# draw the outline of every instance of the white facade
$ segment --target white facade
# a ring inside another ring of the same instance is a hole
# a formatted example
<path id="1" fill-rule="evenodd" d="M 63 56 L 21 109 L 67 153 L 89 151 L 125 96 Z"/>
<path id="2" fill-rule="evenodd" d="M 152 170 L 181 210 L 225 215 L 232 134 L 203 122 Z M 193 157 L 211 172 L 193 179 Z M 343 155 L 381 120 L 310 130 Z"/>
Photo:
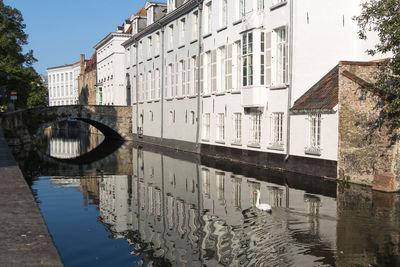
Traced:
<path id="1" fill-rule="evenodd" d="M 125 60 L 124 49 L 125 48 L 120 45 L 129 38 L 131 34 L 123 33 L 111 33 L 95 46 L 97 57 L 97 87 L 96 104 L 101 105 L 127 105 L 127 95 L 125 83 L 124 60 Z"/>
<path id="2" fill-rule="evenodd" d="M 56 67 L 52 67 L 47 69 L 48 77 L 48 86 L 49 106 L 72 105 L 78 104 L 78 96 L 79 92 L 78 87 L 78 77 L 80 73 L 80 64 L 78 61 L 77 63 L 60 66 Z"/>
<path id="3" fill-rule="evenodd" d="M 337 160 L 337 141 L 338 137 L 337 107 L 328 114 L 319 115 L 314 134 L 319 134 L 318 153 L 309 153 L 314 148 L 310 142 L 310 114 L 291 116 L 290 108 L 294 102 L 341 60 L 373 60 L 365 53 L 366 47 L 372 47 L 377 39 L 371 38 L 366 41 L 358 40 L 357 25 L 351 18 L 359 13 L 362 0 L 346 1 L 311 0 L 306 3 L 293 1 L 247 0 L 202 0 L 201 10 L 195 0 L 176 7 L 175 1 L 171 1 L 168 14 L 143 30 L 124 43 L 126 59 L 125 64 L 132 90 L 133 116 L 133 132 L 145 137 L 177 140 L 197 144 L 203 144 L 263 152 L 331 160 Z"/>

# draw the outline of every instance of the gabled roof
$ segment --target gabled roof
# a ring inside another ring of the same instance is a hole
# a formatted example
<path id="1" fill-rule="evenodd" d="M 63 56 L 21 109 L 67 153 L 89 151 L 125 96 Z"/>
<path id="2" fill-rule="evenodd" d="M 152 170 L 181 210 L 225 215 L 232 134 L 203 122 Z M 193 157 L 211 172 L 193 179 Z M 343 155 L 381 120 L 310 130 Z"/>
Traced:
<path id="1" fill-rule="evenodd" d="M 137 15 L 147 15 L 147 12 L 145 8 L 141 8 L 136 14 Z"/>
<path id="2" fill-rule="evenodd" d="M 332 110 L 338 103 L 338 85 L 339 65 L 337 65 L 328 73 L 305 93 L 301 97 L 295 101 L 294 105 L 291 109 L 291 111 L 296 112 L 315 110 Z"/>

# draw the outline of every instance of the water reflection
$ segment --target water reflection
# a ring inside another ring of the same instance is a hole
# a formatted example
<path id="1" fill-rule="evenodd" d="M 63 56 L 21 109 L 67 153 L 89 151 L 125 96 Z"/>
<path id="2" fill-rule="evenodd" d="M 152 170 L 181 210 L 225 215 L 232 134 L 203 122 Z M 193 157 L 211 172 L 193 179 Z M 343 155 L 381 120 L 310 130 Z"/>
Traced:
<path id="1" fill-rule="evenodd" d="M 290 175 L 277 172 L 268 172 L 251 167 L 208 162 L 197 155 L 166 151 L 157 151 L 132 144 L 126 144 L 110 156 L 89 165 L 79 165 L 79 169 L 86 169 L 85 176 L 57 175 L 49 178 L 54 190 L 75 187 L 82 193 L 82 206 L 95 206 L 98 210 L 97 221 L 104 225 L 112 240 L 126 240 L 130 247 L 131 258 L 125 264 L 157 266 L 325 266 L 394 266 L 399 265 L 400 243 L 400 195 L 373 192 L 368 188 L 353 186 L 346 188 L 335 183 L 294 174 Z M 260 190 L 260 202 L 271 204 L 273 213 L 262 212 L 255 207 L 256 199 L 255 190 Z M 57 191 L 53 194 L 60 198 L 61 191 Z M 101 246 L 94 246 L 93 250 L 102 250 Z M 38 191 L 39 200 L 42 194 Z"/>

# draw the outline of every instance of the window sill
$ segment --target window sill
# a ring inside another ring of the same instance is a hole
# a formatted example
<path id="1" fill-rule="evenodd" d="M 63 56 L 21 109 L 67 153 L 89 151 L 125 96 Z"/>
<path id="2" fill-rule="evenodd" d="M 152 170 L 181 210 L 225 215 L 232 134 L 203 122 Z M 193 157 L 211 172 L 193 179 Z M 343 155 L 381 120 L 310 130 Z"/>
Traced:
<path id="1" fill-rule="evenodd" d="M 286 84 L 282 84 L 278 85 L 274 85 L 270 87 L 270 90 L 276 90 L 287 89 L 288 85 Z"/>
<path id="2" fill-rule="evenodd" d="M 148 60 L 146 61 L 151 61 L 152 59 L 152 57 L 150 57 L 146 59 Z"/>
<path id="3" fill-rule="evenodd" d="M 284 151 L 284 145 L 282 144 L 283 145 L 279 144 L 272 144 L 266 148 L 270 150 Z"/>
<path id="4" fill-rule="evenodd" d="M 321 150 L 322 149 L 318 148 L 308 147 L 310 148 L 305 148 L 305 149 L 304 153 L 309 155 L 320 156 L 321 156 L 322 152 L 321 154 Z"/>
<path id="5" fill-rule="evenodd" d="M 250 143 L 246 145 L 248 146 L 246 147 L 257 148 L 261 148 L 260 144 L 254 143 Z"/>
<path id="6" fill-rule="evenodd" d="M 270 11 L 272 11 L 286 5 L 287 3 L 287 1 L 285 1 L 274 5 L 270 7 Z"/>
<path id="7" fill-rule="evenodd" d="M 204 39 L 212 35 L 212 33 L 208 33 L 208 34 L 203 35 L 203 39 Z"/>
<path id="8" fill-rule="evenodd" d="M 226 94 L 225 92 L 218 92 L 214 94 L 217 96 L 222 96 Z"/>
<path id="9" fill-rule="evenodd" d="M 179 97 L 174 97 L 179 100 L 186 98 L 183 96 L 177 96 Z"/>
<path id="10" fill-rule="evenodd" d="M 239 90 L 233 90 L 229 92 L 232 94 L 239 94 L 242 92 Z"/>
<path id="11" fill-rule="evenodd" d="M 156 99 L 155 101 L 154 99 L 154 103 L 160 102 L 160 99 Z"/>
<path id="12" fill-rule="evenodd" d="M 203 98 L 206 98 L 211 97 L 211 94 L 203 94 Z"/>
<path id="13" fill-rule="evenodd" d="M 217 29 L 217 33 L 218 33 L 227 29 L 227 26 L 224 26 L 219 29 Z"/>
<path id="14" fill-rule="evenodd" d="M 139 101 L 138 104 L 143 104 L 144 102 L 143 101 Z"/>
<path id="15" fill-rule="evenodd" d="M 179 46 L 178 49 L 184 48 L 185 46 L 185 44 L 183 44 Z"/>
<path id="16" fill-rule="evenodd" d="M 167 101 L 172 101 L 173 99 L 173 97 L 169 97 L 164 99 Z"/>
<path id="17" fill-rule="evenodd" d="M 208 142 L 209 142 L 209 139 L 201 139 L 201 141 Z"/>
<path id="18" fill-rule="evenodd" d="M 146 102 L 148 103 L 152 103 L 154 101 L 152 100 L 147 100 Z"/>
<path id="19" fill-rule="evenodd" d="M 233 141 L 232 140 L 231 145 L 236 146 L 242 146 L 242 143 L 239 141 Z"/>
<path id="20" fill-rule="evenodd" d="M 197 41 L 197 39 L 195 39 L 191 41 L 190 44 L 196 43 Z"/>
<path id="21" fill-rule="evenodd" d="M 173 49 L 169 49 L 168 51 L 167 49 L 167 53 L 169 53 L 173 51 Z"/>
<path id="22" fill-rule="evenodd" d="M 220 140 L 216 140 L 215 143 L 221 144 L 225 144 L 225 141 Z"/>
<path id="23" fill-rule="evenodd" d="M 155 55 L 154 58 L 156 58 L 160 57 L 159 53 L 158 55 Z"/>
<path id="24" fill-rule="evenodd" d="M 188 98 L 193 99 L 193 98 L 197 98 L 197 96 L 195 95 L 191 95 L 187 96 Z"/>
<path id="25" fill-rule="evenodd" d="M 234 26 L 238 24 L 242 23 L 242 21 L 244 20 L 240 19 L 236 21 L 235 21 L 232 23 Z"/>

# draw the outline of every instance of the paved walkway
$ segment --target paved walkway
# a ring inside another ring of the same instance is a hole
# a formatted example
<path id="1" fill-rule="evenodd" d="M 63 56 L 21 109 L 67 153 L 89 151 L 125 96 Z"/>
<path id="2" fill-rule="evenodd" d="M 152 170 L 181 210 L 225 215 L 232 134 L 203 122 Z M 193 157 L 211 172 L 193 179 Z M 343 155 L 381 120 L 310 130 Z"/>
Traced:
<path id="1" fill-rule="evenodd" d="M 26 182 L 6 143 L 2 130 L 0 129 L 0 266 L 63 266 L 60 256 L 53 242 L 46 225 L 29 187 Z"/>

